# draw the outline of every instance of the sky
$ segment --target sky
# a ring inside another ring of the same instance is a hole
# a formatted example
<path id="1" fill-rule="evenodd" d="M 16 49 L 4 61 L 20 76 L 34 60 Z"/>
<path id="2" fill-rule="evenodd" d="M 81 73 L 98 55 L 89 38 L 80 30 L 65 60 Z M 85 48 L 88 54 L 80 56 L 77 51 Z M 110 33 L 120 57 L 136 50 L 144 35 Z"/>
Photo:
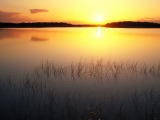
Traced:
<path id="1" fill-rule="evenodd" d="M 109 22 L 126 21 L 140 21 L 155 22 L 159 22 L 160 24 L 160 12 L 159 14 L 160 8 L 160 0 L 0 0 L 0 22 L 54 22 L 67 22 L 75 24 L 104 24 Z"/>

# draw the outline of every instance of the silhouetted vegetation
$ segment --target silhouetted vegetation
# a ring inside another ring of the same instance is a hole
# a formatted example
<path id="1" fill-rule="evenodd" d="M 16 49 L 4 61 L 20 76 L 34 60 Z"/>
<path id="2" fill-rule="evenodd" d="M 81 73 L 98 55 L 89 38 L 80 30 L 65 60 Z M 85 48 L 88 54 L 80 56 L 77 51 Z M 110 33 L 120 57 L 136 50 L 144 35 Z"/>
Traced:
<path id="1" fill-rule="evenodd" d="M 6 23 L 0 22 L 0 28 L 34 28 L 49 27 L 95 27 L 100 26 L 105 27 L 120 28 L 160 28 L 160 24 L 159 23 L 145 22 L 141 22 L 127 21 L 124 21 L 120 22 L 114 22 L 108 23 L 104 25 L 96 24 L 74 24 L 62 22 L 41 22 L 25 23 Z"/>
<path id="2" fill-rule="evenodd" d="M 120 28 L 160 28 L 160 24 L 156 23 L 148 22 L 141 22 L 127 21 L 123 21 L 121 22 L 114 22 L 105 24 L 105 27 Z"/>
<path id="3" fill-rule="evenodd" d="M 3 28 L 11 28 L 9 27 L 13 28 L 11 27 L 15 28 L 13 27 L 17 28 L 21 28 L 34 27 L 71 27 L 72 25 L 72 24 L 60 22 L 36 22 L 34 23 L 0 23 L 0 27 Z"/>
<path id="4" fill-rule="evenodd" d="M 0 28 L 34 28 L 49 27 L 96 27 L 100 25 L 83 24 L 78 24 L 76 25 L 68 23 L 62 22 L 41 22 L 27 23 L 6 23 L 0 22 Z"/>
<path id="5" fill-rule="evenodd" d="M 14 83 L 14 79 L 10 76 L 5 79 L 0 78 L 0 120 L 9 120 L 13 119 L 18 120 L 84 120 L 155 120 L 160 118 L 160 99 L 160 95 L 155 85 L 159 83 L 160 73 L 160 63 L 150 66 L 138 62 L 122 61 L 107 61 L 105 62 L 101 59 L 98 60 L 91 60 L 90 62 L 82 61 L 75 63 L 64 65 L 57 64 L 53 62 L 46 61 L 39 64 L 32 74 L 28 74 L 23 77 L 18 83 Z M 77 83 L 84 91 L 76 89 L 76 91 L 68 88 L 64 89 L 68 83 L 76 86 Z M 85 88 L 85 87 L 89 81 L 91 91 Z M 105 87 L 96 95 L 96 91 L 100 91 L 99 86 Z M 122 85 L 127 82 L 127 86 L 123 86 Z M 121 91 L 122 87 L 127 90 Z M 110 85 L 112 85 L 112 89 L 109 89 Z M 138 85 L 134 84 L 139 81 Z M 130 87 L 129 84 L 133 86 L 135 87 Z M 121 87 L 117 87 L 120 85 Z"/>

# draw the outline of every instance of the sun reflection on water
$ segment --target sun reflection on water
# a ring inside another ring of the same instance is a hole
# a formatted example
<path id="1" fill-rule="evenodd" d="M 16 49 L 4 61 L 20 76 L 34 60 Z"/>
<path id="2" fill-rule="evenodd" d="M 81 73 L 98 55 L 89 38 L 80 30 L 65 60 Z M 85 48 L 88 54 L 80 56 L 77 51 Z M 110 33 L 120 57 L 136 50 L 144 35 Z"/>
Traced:
<path id="1" fill-rule="evenodd" d="M 97 29 L 97 36 L 100 37 L 101 37 L 101 28 L 99 26 Z"/>
<path id="2" fill-rule="evenodd" d="M 160 38 L 159 30 L 155 29 L 123 29 L 113 28 L 96 27 L 92 28 L 49 28 L 45 28 L 37 29 L 39 28 L 29 29 L 5 29 L 1 30 L 0 35 L 0 56 L 1 54 L 0 62 L 1 60 L 0 67 L 2 68 L 6 62 L 6 66 L 14 62 L 11 61 L 17 61 L 17 65 L 21 63 L 24 65 L 24 61 L 28 58 L 32 58 L 29 64 L 36 64 L 38 60 L 43 60 L 47 59 L 54 60 L 60 62 L 64 60 L 69 61 L 79 60 L 81 56 L 86 59 L 98 58 L 118 60 L 125 60 L 132 59 L 132 60 L 155 62 L 159 61 L 160 57 L 159 55 L 160 47 L 159 48 L 160 41 L 158 41 Z M 26 56 L 22 59 L 21 55 Z"/>

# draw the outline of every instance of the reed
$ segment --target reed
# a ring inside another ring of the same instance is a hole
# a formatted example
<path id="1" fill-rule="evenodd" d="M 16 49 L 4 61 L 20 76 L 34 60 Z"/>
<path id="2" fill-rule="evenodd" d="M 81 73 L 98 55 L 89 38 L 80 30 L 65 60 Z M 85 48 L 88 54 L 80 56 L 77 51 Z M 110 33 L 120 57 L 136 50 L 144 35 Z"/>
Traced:
<path id="1" fill-rule="evenodd" d="M 97 79 L 99 81 L 101 81 L 109 77 L 110 78 L 116 80 L 114 79 L 118 79 L 126 75 L 135 75 L 135 77 L 138 76 L 145 76 L 146 78 L 153 77 L 159 78 L 160 76 L 160 63 L 159 63 L 156 65 L 148 66 L 144 63 L 135 62 L 127 61 L 119 61 L 121 62 L 113 61 L 114 62 L 110 61 L 103 62 L 102 58 L 97 60 L 92 60 L 89 62 L 83 61 L 81 60 L 80 62 L 73 64 L 75 63 L 72 63 L 68 65 L 61 66 L 54 63 L 48 62 L 42 62 L 35 70 L 34 74 L 38 77 L 41 75 L 43 75 L 49 78 L 49 77 L 53 76 L 56 78 L 61 78 L 61 79 L 67 76 L 67 77 L 75 79 L 78 78 L 89 77 Z"/>
<path id="2" fill-rule="evenodd" d="M 151 120 L 160 119 L 160 114 L 159 116 L 160 108 L 160 96 L 158 88 L 155 86 L 159 83 L 160 73 L 160 63 L 150 66 L 143 63 L 127 61 L 103 61 L 102 59 L 96 60 L 86 61 L 81 59 L 78 63 L 74 63 L 63 65 L 64 64 L 59 65 L 53 62 L 46 61 L 40 63 L 40 65 L 35 68 L 33 74 L 27 74 L 17 83 L 13 80 L 12 76 L 7 77 L 4 79 L 0 78 L 0 119 L 20 119 L 51 120 L 55 119 L 62 120 L 66 119 L 69 120 L 84 120 L 103 120 L 107 119 L 112 120 L 133 120 L 137 119 L 142 120 Z M 131 88 L 129 85 L 124 86 L 125 92 L 119 88 L 115 88 L 119 83 L 123 82 L 124 79 L 132 83 L 142 81 L 140 87 L 136 86 Z M 84 86 L 89 83 L 95 82 L 90 89 L 86 89 L 87 87 L 82 88 L 81 90 L 77 87 L 75 92 L 75 89 L 68 89 L 73 85 L 81 84 Z M 94 91 L 94 86 L 100 86 L 97 90 L 102 88 L 104 84 L 106 88 L 99 92 Z M 108 88 L 112 85 L 111 89 Z"/>

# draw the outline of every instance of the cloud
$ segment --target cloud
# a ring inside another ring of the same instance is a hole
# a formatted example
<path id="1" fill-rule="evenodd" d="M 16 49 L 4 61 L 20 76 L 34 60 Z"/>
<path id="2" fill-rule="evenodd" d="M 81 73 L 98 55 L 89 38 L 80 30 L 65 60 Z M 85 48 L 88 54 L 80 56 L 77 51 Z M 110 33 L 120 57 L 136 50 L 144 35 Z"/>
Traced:
<path id="1" fill-rule="evenodd" d="M 8 12 L 0 11 L 0 22 L 26 22 L 33 21 L 26 15 L 28 14 L 24 14 L 17 12 Z"/>
<path id="2" fill-rule="evenodd" d="M 160 23 L 160 17 L 146 17 L 142 19 L 139 20 L 142 21 L 151 22 Z"/>
<path id="3" fill-rule="evenodd" d="M 0 11 L 0 16 L 3 17 L 7 18 L 8 17 L 14 17 L 20 14 L 21 13 L 13 12 L 6 12 Z"/>
<path id="4" fill-rule="evenodd" d="M 145 17 L 145 19 L 148 19 L 150 20 L 153 19 L 151 20 L 160 19 L 160 17 Z"/>
<path id="5" fill-rule="evenodd" d="M 7 21 L 11 19 L 13 19 L 20 15 L 20 13 L 16 12 L 8 12 L 0 11 L 0 17 L 1 15 L 0 20 L 1 21 Z"/>
<path id="6" fill-rule="evenodd" d="M 50 12 L 48 10 L 44 9 L 30 9 L 30 13 L 33 14 L 35 14 L 41 12 Z"/>

